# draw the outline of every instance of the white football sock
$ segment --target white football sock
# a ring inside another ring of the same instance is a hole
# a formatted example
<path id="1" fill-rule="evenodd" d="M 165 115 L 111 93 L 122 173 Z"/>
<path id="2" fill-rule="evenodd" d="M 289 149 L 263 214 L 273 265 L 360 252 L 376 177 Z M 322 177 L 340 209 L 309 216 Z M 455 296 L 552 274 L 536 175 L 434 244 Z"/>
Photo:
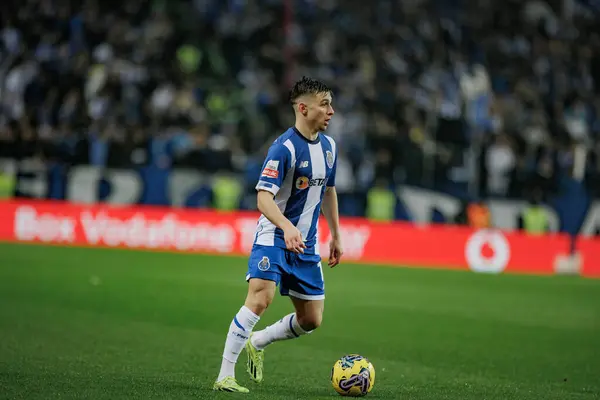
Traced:
<path id="1" fill-rule="evenodd" d="M 306 334 L 311 333 L 311 331 L 305 331 L 299 324 L 295 312 L 284 317 L 280 320 L 262 330 L 255 332 L 252 337 L 252 345 L 261 350 L 273 342 L 284 340 L 293 339 Z"/>
<path id="2" fill-rule="evenodd" d="M 220 380 L 227 376 L 235 377 L 235 365 L 240 353 L 244 347 L 252 330 L 261 317 L 255 314 L 251 310 L 243 306 L 236 315 L 230 325 L 223 354 L 223 358 L 221 368 L 217 380 Z"/>

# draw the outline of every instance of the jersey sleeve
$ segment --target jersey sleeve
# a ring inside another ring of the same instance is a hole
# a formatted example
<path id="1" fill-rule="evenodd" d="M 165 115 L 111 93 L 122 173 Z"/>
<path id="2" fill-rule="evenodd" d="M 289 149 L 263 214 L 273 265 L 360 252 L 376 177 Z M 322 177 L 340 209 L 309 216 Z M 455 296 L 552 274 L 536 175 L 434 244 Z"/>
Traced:
<path id="1" fill-rule="evenodd" d="M 280 144 L 274 144 L 269 150 L 262 167 L 258 183 L 255 188 L 257 191 L 264 190 L 276 195 L 278 192 L 285 178 L 286 173 L 290 169 L 291 159 L 289 151 L 286 147 Z"/>

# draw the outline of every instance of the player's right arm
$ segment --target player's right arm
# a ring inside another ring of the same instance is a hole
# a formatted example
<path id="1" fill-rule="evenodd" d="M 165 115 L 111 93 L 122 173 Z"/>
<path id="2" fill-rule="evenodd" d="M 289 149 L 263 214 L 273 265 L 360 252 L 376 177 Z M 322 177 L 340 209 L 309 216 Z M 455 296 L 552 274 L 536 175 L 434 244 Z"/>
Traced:
<path id="1" fill-rule="evenodd" d="M 302 239 L 300 231 L 285 217 L 275 202 L 274 198 L 277 194 L 284 181 L 287 171 L 291 169 L 292 158 L 289 149 L 282 144 L 276 142 L 270 148 L 262 168 L 261 176 L 256 186 L 257 193 L 257 205 L 258 209 L 267 219 L 284 232 L 284 238 L 287 249 L 298 253 L 302 253 L 306 247 Z"/>
<path id="2" fill-rule="evenodd" d="M 275 203 L 273 194 L 264 190 L 259 190 L 257 197 L 257 202 L 258 210 L 270 221 L 275 225 L 284 231 L 284 238 L 287 249 L 299 253 L 303 253 L 306 247 L 302 239 L 300 231 L 282 214 L 279 208 Z"/>

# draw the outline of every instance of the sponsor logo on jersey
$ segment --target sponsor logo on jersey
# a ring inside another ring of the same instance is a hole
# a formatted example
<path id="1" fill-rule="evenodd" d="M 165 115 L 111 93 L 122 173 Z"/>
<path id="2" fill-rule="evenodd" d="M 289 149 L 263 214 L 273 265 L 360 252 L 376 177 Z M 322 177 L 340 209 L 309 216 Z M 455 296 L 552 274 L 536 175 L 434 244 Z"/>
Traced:
<path id="1" fill-rule="evenodd" d="M 301 190 L 306 189 L 310 187 L 317 186 L 322 186 L 325 184 L 326 180 L 325 178 L 316 178 L 310 179 L 307 177 L 299 177 L 296 181 L 296 188 Z"/>
<path id="2" fill-rule="evenodd" d="M 266 177 L 273 178 L 278 178 L 279 172 L 278 170 L 279 162 L 278 160 L 269 160 L 266 164 L 265 168 L 263 170 L 261 175 Z"/>

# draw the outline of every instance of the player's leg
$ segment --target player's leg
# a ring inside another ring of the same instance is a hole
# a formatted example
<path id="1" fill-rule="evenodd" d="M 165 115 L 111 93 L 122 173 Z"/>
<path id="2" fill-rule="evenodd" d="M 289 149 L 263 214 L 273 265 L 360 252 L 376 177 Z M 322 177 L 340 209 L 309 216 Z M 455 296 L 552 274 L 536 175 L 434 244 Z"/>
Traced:
<path id="1" fill-rule="evenodd" d="M 305 332 L 309 333 L 320 327 L 323 318 L 324 306 L 324 300 L 308 300 L 297 298 L 293 296 L 290 296 L 295 309 L 295 314 L 298 321 L 298 327 Z"/>
<path id="2" fill-rule="evenodd" d="M 280 288 L 282 295 L 290 295 L 296 311 L 285 316 L 275 323 L 262 330 L 253 333 L 246 346 L 248 354 L 248 370 L 252 379 L 258 382 L 262 381 L 262 365 L 264 348 L 277 341 L 293 339 L 310 333 L 321 324 L 324 306 L 324 283 L 319 256 L 299 255 L 293 264 L 290 274 L 283 275 Z"/>
<path id="3" fill-rule="evenodd" d="M 235 365 L 241 351 L 244 347 L 249 336 L 261 316 L 273 299 L 275 291 L 275 282 L 273 281 L 253 278 L 249 280 L 248 293 L 245 302 L 231 322 L 228 333 L 223 355 L 223 359 L 221 368 L 218 379 L 221 379 L 227 376 L 231 376 L 235 377 Z"/>
<path id="4" fill-rule="evenodd" d="M 252 380 L 258 383 L 262 382 L 263 378 L 264 348 L 269 345 L 277 341 L 293 339 L 310 333 L 320 326 L 324 307 L 324 300 L 306 300 L 300 299 L 290 296 L 295 308 L 296 312 L 287 315 L 275 323 L 262 330 L 251 334 L 250 339 L 246 344 L 246 350 L 248 358 L 247 370 Z"/>
<path id="5" fill-rule="evenodd" d="M 294 305 L 295 311 L 285 316 L 278 321 L 262 330 L 253 333 L 250 343 L 258 350 L 262 350 L 269 345 L 277 341 L 294 339 L 304 335 L 309 334 L 320 326 L 324 308 L 324 300 L 311 300 L 299 299 L 290 294 L 290 297 Z"/>
<path id="6" fill-rule="evenodd" d="M 248 283 L 248 292 L 244 304 L 245 307 L 260 317 L 263 314 L 273 301 L 277 283 L 275 276 L 273 279 L 249 278 Z"/>
<path id="7" fill-rule="evenodd" d="M 248 283 L 248 291 L 245 302 L 233 319 L 230 324 L 224 349 L 222 363 L 218 378 L 214 386 L 215 390 L 239 392 L 248 392 L 246 388 L 241 387 L 235 380 L 235 368 L 240 352 L 244 347 L 254 327 L 270 304 L 274 296 L 276 286 L 280 278 L 275 256 L 275 263 L 270 262 L 268 254 L 273 255 L 268 247 L 255 249 L 249 260 L 249 268 L 247 277 Z"/>
<path id="8" fill-rule="evenodd" d="M 248 293 L 245 302 L 233 319 L 230 325 L 225 344 L 222 358 L 222 362 L 218 377 L 214 387 L 215 390 L 238 392 L 248 392 L 248 390 L 238 384 L 235 379 L 235 368 L 238 358 L 248 339 L 254 327 L 274 297 L 276 283 L 275 281 L 253 278 L 249 280 Z"/>

